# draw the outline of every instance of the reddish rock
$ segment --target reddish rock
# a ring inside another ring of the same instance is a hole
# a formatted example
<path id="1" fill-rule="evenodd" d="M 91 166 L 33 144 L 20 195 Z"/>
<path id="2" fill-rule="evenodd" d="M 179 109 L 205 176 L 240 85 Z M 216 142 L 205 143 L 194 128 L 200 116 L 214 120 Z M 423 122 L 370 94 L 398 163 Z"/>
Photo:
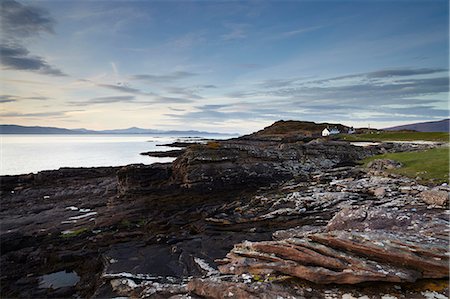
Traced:
<path id="1" fill-rule="evenodd" d="M 449 270 L 446 242 L 436 238 L 422 237 L 400 233 L 391 233 L 383 231 L 363 233 L 339 231 L 319 234 L 312 234 L 302 239 L 295 238 L 278 241 L 254 242 L 246 242 L 236 245 L 219 267 L 220 271 L 225 274 L 260 273 L 280 273 L 308 280 L 315 283 L 324 284 L 332 283 L 343 284 L 352 284 L 370 281 L 405 282 L 413 282 L 420 278 L 446 278 Z"/>

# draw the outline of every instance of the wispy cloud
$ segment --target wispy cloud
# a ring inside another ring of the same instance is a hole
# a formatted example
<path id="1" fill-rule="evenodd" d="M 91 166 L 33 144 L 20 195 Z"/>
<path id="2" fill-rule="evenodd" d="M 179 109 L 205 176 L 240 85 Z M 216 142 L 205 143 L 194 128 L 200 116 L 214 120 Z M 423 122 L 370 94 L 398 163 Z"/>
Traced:
<path id="1" fill-rule="evenodd" d="M 166 83 L 191 77 L 198 75 L 195 73 L 183 71 L 176 71 L 178 72 L 174 72 L 166 74 L 139 74 L 130 76 L 131 81 L 132 80 L 138 80 L 147 82 L 152 83 Z"/>
<path id="2" fill-rule="evenodd" d="M 136 97 L 134 96 L 107 96 L 103 97 L 100 97 L 92 98 L 88 100 L 84 101 L 70 101 L 69 104 L 77 106 L 83 106 L 95 104 L 106 104 L 122 102 L 128 103 L 136 101 Z"/>
<path id="3" fill-rule="evenodd" d="M 9 42 L 2 41 L 0 47 L 1 65 L 6 69 L 37 72 L 45 75 L 60 76 L 67 76 L 61 70 L 49 65 L 45 58 L 36 55 L 32 55 L 22 44 L 24 38 L 27 38 L 39 36 L 41 32 L 48 33 L 53 33 L 54 21 L 46 10 L 30 5 L 24 5 L 18 2 L 12 0 L 0 1 L 0 18 L 2 34 Z"/>
<path id="4" fill-rule="evenodd" d="M 0 103 L 17 102 L 17 101 L 26 100 L 49 100 L 49 98 L 48 97 L 36 96 L 26 97 L 22 96 L 10 95 L 0 95 Z"/>
<path id="5" fill-rule="evenodd" d="M 236 90 L 228 95 L 230 97 L 227 104 L 211 104 L 195 107 L 196 110 L 177 114 L 171 113 L 167 116 L 180 121 L 199 121 L 214 122 L 228 120 L 275 120 L 283 118 L 318 120 L 328 120 L 333 119 L 345 121 L 360 120 L 385 121 L 417 120 L 426 118 L 433 119 L 448 117 L 450 111 L 438 107 L 443 94 L 448 92 L 449 86 L 448 77 L 436 76 L 447 70 L 443 69 L 421 68 L 423 69 L 387 69 L 359 74 L 351 74 L 344 76 L 319 80 L 308 80 L 300 78 L 274 79 L 256 83 L 250 88 L 243 90 Z M 423 77 L 423 75 L 435 75 L 435 77 Z"/>
<path id="6" fill-rule="evenodd" d="M 387 69 L 370 72 L 364 73 L 353 74 L 336 77 L 313 81 L 309 83 L 323 83 L 340 80 L 346 79 L 359 78 L 376 79 L 380 79 L 398 77 L 405 77 L 419 75 L 427 75 L 448 72 L 448 69 L 438 68 L 419 68 L 413 69 L 403 68 L 391 69 Z"/>
<path id="7" fill-rule="evenodd" d="M 102 87 L 109 89 L 126 93 L 137 94 L 145 94 L 141 90 L 124 85 L 118 85 L 108 84 L 98 83 L 97 86 Z"/>
<path id="8" fill-rule="evenodd" d="M 53 27 L 55 23 L 46 10 L 30 5 L 24 5 L 18 2 L 11 0 L 0 1 L 0 21 L 2 29 L 2 34 L 6 35 L 8 38 L 27 37 L 32 37 L 42 32 L 53 33 Z"/>
<path id="9" fill-rule="evenodd" d="M 228 30 L 228 32 L 222 35 L 221 34 L 221 38 L 225 41 L 228 41 L 244 39 L 248 36 L 247 30 L 249 26 L 248 24 L 236 24 L 232 23 L 230 24 L 226 24 L 225 26 Z"/>
<path id="10" fill-rule="evenodd" d="M 40 117 L 56 117 L 61 118 L 68 117 L 70 113 L 75 112 L 81 112 L 85 110 L 65 110 L 63 111 L 59 111 L 39 112 L 30 113 L 14 112 L 8 112 L 0 113 L 1 118 L 2 117 L 8 118 L 23 117 L 29 118 Z"/>
<path id="11" fill-rule="evenodd" d="M 10 95 L 0 95 L 0 103 L 4 103 L 15 102 L 17 101 L 17 97 Z"/>
<path id="12" fill-rule="evenodd" d="M 68 76 L 62 72 L 62 71 L 51 66 L 45 61 L 45 59 L 39 56 L 32 56 L 26 48 L 17 44 L 0 44 L 0 54 L 1 58 L 0 62 L 5 69 L 19 70 L 32 71 L 48 75 L 59 76 Z"/>
<path id="13" fill-rule="evenodd" d="M 279 35 L 279 37 L 283 38 L 290 37 L 313 31 L 314 31 L 322 28 L 326 26 L 313 26 L 309 27 L 306 27 L 300 28 L 293 30 L 284 32 Z"/>

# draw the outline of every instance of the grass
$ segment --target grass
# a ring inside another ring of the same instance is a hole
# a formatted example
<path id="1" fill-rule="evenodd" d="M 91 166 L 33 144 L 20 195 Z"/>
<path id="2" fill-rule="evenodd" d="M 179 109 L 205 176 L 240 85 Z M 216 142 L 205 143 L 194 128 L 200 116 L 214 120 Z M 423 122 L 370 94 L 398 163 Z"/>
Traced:
<path id="1" fill-rule="evenodd" d="M 424 151 L 416 152 L 391 153 L 369 157 L 362 161 L 366 164 L 376 159 L 390 159 L 403 163 L 402 167 L 397 169 L 389 170 L 389 172 L 400 174 L 413 178 L 420 177 L 419 181 L 423 183 L 427 183 L 440 184 L 445 182 L 449 183 L 449 147 L 441 147 Z"/>
<path id="2" fill-rule="evenodd" d="M 216 149 L 220 148 L 220 143 L 215 141 L 209 141 L 206 146 L 208 147 L 206 148 L 212 149 Z"/>
<path id="3" fill-rule="evenodd" d="M 449 142 L 449 133 L 443 132 L 422 132 L 400 131 L 386 131 L 384 132 L 379 132 L 371 134 L 361 134 L 343 135 L 339 135 L 340 139 L 350 141 L 415 141 L 419 140 L 428 141 L 434 141 Z"/>
<path id="4" fill-rule="evenodd" d="M 86 228 L 81 228 L 74 231 L 70 231 L 62 234 L 62 238 L 70 238 L 78 236 L 88 231 L 88 229 Z"/>

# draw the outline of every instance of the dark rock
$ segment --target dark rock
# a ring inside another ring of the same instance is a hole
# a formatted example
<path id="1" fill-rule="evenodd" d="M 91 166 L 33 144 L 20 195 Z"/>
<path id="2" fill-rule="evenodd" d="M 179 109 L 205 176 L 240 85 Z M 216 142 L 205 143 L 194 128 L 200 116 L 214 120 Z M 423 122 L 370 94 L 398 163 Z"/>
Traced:
<path id="1" fill-rule="evenodd" d="M 256 136 L 189 146 L 174 163 L 83 169 L 68 168 L 23 176 L 2 177 L 2 201 L 0 206 L 1 282 L 1 296 L 37 298 L 51 297 L 112 298 L 120 296 L 135 298 L 221 298 L 225 297 L 246 298 L 298 298 L 363 297 L 377 298 L 394 290 L 397 298 L 421 298 L 428 294 L 417 288 L 427 277 L 439 296 L 448 296 L 448 284 L 445 279 L 448 275 L 448 211 L 440 206 L 423 202 L 428 190 L 449 192 L 447 185 L 434 188 L 418 184 L 415 180 L 356 167 L 357 160 L 385 150 L 410 149 L 398 146 L 361 148 L 327 138 L 316 138 L 317 129 L 285 121 Z M 76 272 L 80 279 L 74 288 L 63 290 L 39 289 L 37 277 L 64 269 Z M 395 289 L 387 282 L 395 282 L 401 287 Z"/>
<path id="2" fill-rule="evenodd" d="M 171 150 L 167 151 L 155 151 L 139 153 L 142 155 L 146 155 L 152 157 L 177 157 L 184 153 L 186 151 L 184 150 Z"/>
<path id="3" fill-rule="evenodd" d="M 310 172 L 347 165 L 354 165 L 356 161 L 368 155 L 368 151 L 364 148 L 352 146 L 347 143 L 341 142 L 309 143 L 284 143 L 237 140 L 217 142 L 215 146 L 207 145 L 201 145 L 188 148 L 185 153 L 173 162 L 173 175 L 176 182 L 180 182 L 183 187 L 211 190 L 233 188 L 237 186 L 260 186 L 283 181 L 293 178 L 302 178 L 307 181 Z"/>
<path id="4" fill-rule="evenodd" d="M 168 184 L 166 183 L 170 177 L 172 172 L 171 167 L 171 163 L 156 163 L 151 165 L 137 164 L 126 166 L 117 171 L 118 188 L 119 194 L 136 194 L 150 192 L 159 190 Z"/>
<path id="5" fill-rule="evenodd" d="M 204 142 L 183 142 L 177 141 L 172 143 L 166 144 L 158 144 L 155 146 L 173 147 L 184 148 L 190 146 L 201 144 L 207 141 L 207 139 L 197 139 L 195 140 L 200 140 Z"/>

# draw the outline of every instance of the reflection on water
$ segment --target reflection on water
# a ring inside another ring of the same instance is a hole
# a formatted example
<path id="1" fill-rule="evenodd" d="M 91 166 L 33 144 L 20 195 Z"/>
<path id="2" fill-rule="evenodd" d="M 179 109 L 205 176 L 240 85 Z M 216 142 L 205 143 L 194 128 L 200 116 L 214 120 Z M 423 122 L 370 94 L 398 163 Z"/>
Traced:
<path id="1" fill-rule="evenodd" d="M 49 274 L 39 277 L 40 282 L 39 283 L 39 288 L 49 288 L 56 289 L 58 288 L 74 286 L 79 282 L 80 278 L 77 274 L 76 272 L 72 271 L 73 272 L 63 271 L 53 273 Z"/>
<path id="2" fill-rule="evenodd" d="M 173 148 L 155 146 L 159 144 L 165 144 L 187 139 L 177 136 L 155 135 L 122 135 L 117 134 L 113 135 L 0 135 L 1 140 L 1 160 L 0 175 L 24 174 L 44 170 L 53 170 L 62 167 L 88 167 L 111 166 L 119 166 L 136 163 L 150 164 L 157 162 L 171 162 L 175 158 L 159 158 L 139 155 L 140 153 L 155 150 L 168 150 Z M 230 136 L 216 135 L 205 137 L 217 139 L 230 138 Z"/>

